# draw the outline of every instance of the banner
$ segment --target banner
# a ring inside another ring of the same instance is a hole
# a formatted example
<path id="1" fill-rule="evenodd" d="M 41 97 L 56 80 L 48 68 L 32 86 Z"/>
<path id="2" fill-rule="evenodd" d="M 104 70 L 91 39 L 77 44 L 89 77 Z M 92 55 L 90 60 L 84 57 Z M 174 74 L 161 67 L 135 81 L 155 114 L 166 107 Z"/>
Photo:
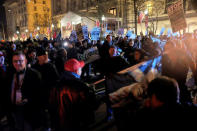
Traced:
<path id="1" fill-rule="evenodd" d="M 31 32 L 30 34 L 30 38 L 33 39 L 33 36 Z"/>
<path id="2" fill-rule="evenodd" d="M 81 24 L 82 23 L 76 25 L 76 33 L 79 40 L 85 39 L 84 38 Z"/>
<path id="3" fill-rule="evenodd" d="M 96 27 L 94 27 L 91 32 L 91 39 L 94 40 L 99 40 L 100 38 L 100 28 Z"/>
<path id="4" fill-rule="evenodd" d="M 172 32 L 172 31 L 169 27 L 167 34 L 168 39 L 170 36 L 171 38 Z"/>
<path id="5" fill-rule="evenodd" d="M 88 34 L 88 26 L 84 25 L 86 26 L 82 26 L 82 28 L 84 39 L 89 39 Z"/>
<path id="6" fill-rule="evenodd" d="M 107 82 L 109 81 L 113 81 L 113 83 L 108 85 L 109 87 L 108 88 L 112 89 L 118 85 L 122 85 L 123 86 L 119 86 L 117 89 L 122 87 L 126 85 L 123 84 L 124 79 L 123 78 L 128 75 L 135 79 L 135 81 L 139 82 L 143 82 L 145 78 L 150 82 L 150 81 L 159 76 L 160 76 L 161 72 L 161 67 L 159 66 L 161 62 L 162 57 L 160 55 L 159 57 L 143 62 L 140 63 L 136 65 L 121 71 L 117 73 L 116 79 L 115 81 L 113 77 L 111 78 L 106 80 L 106 82 L 105 81 L 105 79 L 99 80 L 99 81 L 94 83 L 97 94 L 99 94 L 99 92 L 105 92 L 105 85 L 107 85 L 103 83 L 109 83 Z M 118 81 L 117 79 L 119 75 L 120 79 Z"/>
<path id="7" fill-rule="evenodd" d="M 119 28 L 118 33 L 118 35 L 124 35 L 124 29 L 123 28 Z"/>
<path id="8" fill-rule="evenodd" d="M 96 47 L 92 47 L 92 48 L 85 50 L 83 54 L 78 54 L 77 57 L 78 55 L 78 60 L 80 60 L 81 62 L 81 60 L 85 61 L 86 65 L 88 63 L 90 63 L 100 58 L 98 51 L 98 48 Z"/>
<path id="9" fill-rule="evenodd" d="M 160 32 L 159 36 L 163 35 L 163 34 L 165 30 L 165 28 L 163 27 Z"/>
<path id="10" fill-rule="evenodd" d="M 171 24 L 172 29 L 174 33 L 186 28 L 187 28 L 187 24 L 186 22 L 185 15 L 183 7 L 183 4 L 181 0 L 180 1 L 176 3 L 171 5 L 172 6 L 169 6 L 167 10 L 168 10 L 168 14 Z"/>
<path id="11" fill-rule="evenodd" d="M 68 38 L 70 36 L 71 32 L 71 30 L 68 30 L 67 26 L 62 26 L 62 38 Z"/>
<path id="12" fill-rule="evenodd" d="M 76 41 L 77 41 L 77 35 L 75 30 L 73 30 L 70 35 L 70 41 L 73 41 L 71 42 Z"/>
<path id="13" fill-rule="evenodd" d="M 131 39 L 136 39 L 136 35 L 131 31 L 129 30 L 127 33 L 128 38 Z"/>

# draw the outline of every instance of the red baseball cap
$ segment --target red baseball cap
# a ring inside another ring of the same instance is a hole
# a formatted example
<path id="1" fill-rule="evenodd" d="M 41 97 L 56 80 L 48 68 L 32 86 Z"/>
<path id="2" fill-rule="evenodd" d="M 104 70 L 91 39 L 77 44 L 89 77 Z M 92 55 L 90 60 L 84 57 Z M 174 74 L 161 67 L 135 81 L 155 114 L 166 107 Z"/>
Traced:
<path id="1" fill-rule="evenodd" d="M 69 60 L 65 62 L 64 67 L 64 68 L 66 71 L 75 72 L 80 68 L 83 68 L 85 64 L 84 61 L 79 61 L 75 59 L 69 59 Z"/>

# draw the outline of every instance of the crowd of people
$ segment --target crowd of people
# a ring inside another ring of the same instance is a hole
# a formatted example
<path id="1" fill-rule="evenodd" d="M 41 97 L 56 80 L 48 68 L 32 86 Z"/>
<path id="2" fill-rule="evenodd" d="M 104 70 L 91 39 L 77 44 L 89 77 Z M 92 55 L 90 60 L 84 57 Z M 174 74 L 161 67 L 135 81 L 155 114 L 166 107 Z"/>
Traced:
<path id="1" fill-rule="evenodd" d="M 127 36 L 123 37 L 116 37 L 108 34 L 104 42 L 87 40 L 79 41 L 71 41 L 67 39 L 60 41 L 42 40 L 32 40 L 12 42 L 4 42 L 0 43 L 0 81 L 1 85 L 0 100 L 0 130 L 6 129 L 12 131 L 40 131 L 50 129 L 57 131 L 83 131 L 92 130 L 88 127 L 95 121 L 95 112 L 98 108 L 102 100 L 107 104 L 107 114 L 106 119 L 110 120 L 113 116 L 118 130 L 130 130 L 135 127 L 138 128 L 143 124 L 151 129 L 156 124 L 169 127 L 174 126 L 171 122 L 178 121 L 183 126 L 187 125 L 197 115 L 195 86 L 188 88 L 186 82 L 189 70 L 191 70 L 193 75 L 194 84 L 197 83 L 197 71 L 196 44 L 197 40 L 190 35 L 186 34 L 180 38 L 161 36 L 156 42 L 152 38 L 157 36 L 143 36 L 142 34 L 135 39 L 131 39 Z M 147 82 L 146 76 L 143 82 L 138 82 L 131 76 L 124 76 L 117 73 L 122 70 L 158 56 L 162 56 L 160 77 Z M 100 79 L 105 78 L 106 80 L 105 94 L 103 100 L 98 98 L 95 92 L 95 87 L 90 82 L 94 81 L 94 78 Z M 80 56 L 89 49 L 97 48 L 99 57 L 93 61 L 89 62 L 87 56 L 82 60 Z M 161 47 L 161 41 L 165 41 L 165 45 Z"/>

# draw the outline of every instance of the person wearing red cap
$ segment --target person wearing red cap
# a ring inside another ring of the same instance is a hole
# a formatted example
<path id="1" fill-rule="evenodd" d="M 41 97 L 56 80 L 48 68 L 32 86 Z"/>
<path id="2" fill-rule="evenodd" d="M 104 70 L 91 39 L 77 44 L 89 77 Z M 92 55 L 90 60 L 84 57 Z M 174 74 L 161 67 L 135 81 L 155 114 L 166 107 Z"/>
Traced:
<path id="1" fill-rule="evenodd" d="M 52 107 L 51 113 L 58 112 L 58 114 L 51 114 L 54 126 L 55 129 L 61 131 L 69 130 L 70 131 L 86 131 L 89 129 L 87 128 L 90 123 L 94 121 L 94 112 L 98 107 L 98 102 L 95 95 L 93 88 L 88 87 L 85 83 L 80 80 L 81 70 L 84 66 L 86 64 L 82 61 L 79 61 L 75 59 L 69 59 L 69 60 L 65 62 L 64 67 L 65 71 L 61 78 L 57 88 L 55 88 L 51 94 L 54 94 L 51 98 L 52 103 L 51 104 L 53 108 Z"/>
<path id="2" fill-rule="evenodd" d="M 75 59 L 71 59 L 67 61 L 66 60 L 64 67 L 65 70 L 71 72 L 71 75 L 72 73 L 75 77 L 80 78 L 82 71 L 82 69 L 85 65 L 84 61 L 79 61 Z"/>

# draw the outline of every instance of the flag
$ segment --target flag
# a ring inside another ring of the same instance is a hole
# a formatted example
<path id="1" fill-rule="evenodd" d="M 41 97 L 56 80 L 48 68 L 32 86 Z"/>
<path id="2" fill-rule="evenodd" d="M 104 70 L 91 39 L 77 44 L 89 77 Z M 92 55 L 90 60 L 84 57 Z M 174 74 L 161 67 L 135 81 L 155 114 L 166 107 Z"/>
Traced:
<path id="1" fill-rule="evenodd" d="M 144 13 L 143 12 L 139 12 L 138 19 L 138 23 L 142 23 L 142 22 L 144 18 Z"/>
<path id="2" fill-rule="evenodd" d="M 145 26 L 147 29 L 148 25 L 148 15 L 145 15 Z"/>
<path id="3" fill-rule="evenodd" d="M 47 29 L 47 34 L 50 34 L 51 32 L 49 26 Z"/>
<path id="4" fill-rule="evenodd" d="M 100 23 L 98 19 L 96 22 L 96 27 L 100 27 Z"/>
<path id="5" fill-rule="evenodd" d="M 114 89 L 115 89 L 114 86 L 120 86 L 117 88 L 120 88 L 125 86 L 129 83 L 124 83 L 126 78 L 127 79 L 130 77 L 124 77 L 128 75 L 135 79 L 135 81 L 139 82 L 143 82 L 145 78 L 150 82 L 152 80 L 161 75 L 161 61 L 162 57 L 160 55 L 159 57 L 149 60 L 145 62 L 143 62 L 131 67 L 117 73 L 119 74 L 115 76 L 117 77 L 115 78 L 112 77 L 109 79 L 104 80 L 104 79 L 97 82 L 95 82 L 95 88 L 97 93 L 99 94 L 99 91 L 98 93 L 97 89 L 104 92 L 105 90 L 104 86 L 111 86 L 107 88 Z M 108 82 L 113 81 L 113 83 L 106 85 L 102 83 L 110 83 Z M 131 82 L 133 81 L 131 80 L 130 80 Z M 118 79 L 119 78 L 121 79 Z M 104 82 L 105 81 L 107 82 Z M 102 86 L 104 87 L 101 87 Z"/>
<path id="6" fill-rule="evenodd" d="M 33 39 L 33 36 L 31 32 L 30 34 L 30 38 Z"/>

